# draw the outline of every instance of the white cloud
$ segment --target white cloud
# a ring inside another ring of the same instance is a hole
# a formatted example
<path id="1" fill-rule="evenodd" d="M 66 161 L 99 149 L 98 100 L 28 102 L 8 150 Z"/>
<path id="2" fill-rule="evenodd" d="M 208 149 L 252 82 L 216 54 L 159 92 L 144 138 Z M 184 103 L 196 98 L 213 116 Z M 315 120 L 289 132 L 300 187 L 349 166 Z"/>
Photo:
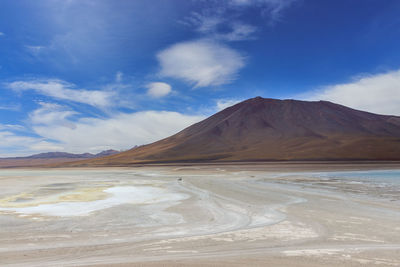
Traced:
<path id="1" fill-rule="evenodd" d="M 23 156 L 43 152 L 64 150 L 64 147 L 55 140 L 45 141 L 46 138 L 41 136 L 27 136 L 27 128 L 21 125 L 0 124 L 0 157 Z M 78 113 L 72 111 L 65 107 L 57 104 L 49 103 L 39 102 L 40 107 L 29 114 L 29 121 L 31 125 L 38 126 L 46 126 L 53 125 L 53 127 L 60 127 L 72 129 L 74 128 L 74 123 L 68 119 Z M 2 150 L 7 151 L 7 153 L 1 152 Z"/>
<path id="2" fill-rule="evenodd" d="M 217 111 L 220 111 L 224 109 L 234 105 L 242 101 L 243 100 L 227 99 L 220 99 L 219 101 L 218 99 L 216 105 Z"/>
<path id="3" fill-rule="evenodd" d="M 0 36 L 4 36 L 5 34 L 2 32 L 0 32 Z"/>
<path id="4" fill-rule="evenodd" d="M 66 127 L 66 125 L 58 123 L 48 120 L 48 124 L 33 125 L 34 132 L 46 140 L 55 140 L 47 143 L 58 147 L 62 147 L 62 150 L 76 153 L 89 152 L 97 152 L 111 148 L 120 150 L 130 148 L 136 145 L 140 145 L 153 142 L 169 136 L 192 124 L 197 122 L 205 118 L 202 116 L 194 116 L 182 114 L 176 112 L 160 111 L 145 111 L 127 114 L 123 113 L 116 114 L 109 118 L 82 118 L 76 121 L 69 121 L 75 127 Z"/>
<path id="5" fill-rule="evenodd" d="M 196 87 L 215 86 L 229 83 L 235 80 L 237 72 L 245 65 L 245 59 L 236 51 L 224 45 L 208 40 L 195 40 L 176 44 L 162 51 L 157 55 L 161 68 L 160 75 L 167 77 L 177 78 L 192 84 Z"/>
<path id="6" fill-rule="evenodd" d="M 38 141 L 40 142 L 35 142 L 35 143 L 30 145 L 29 148 L 32 152 L 31 154 L 41 153 L 46 152 L 56 152 L 63 151 L 64 149 L 64 147 L 55 143 L 46 141 Z"/>
<path id="7" fill-rule="evenodd" d="M 48 80 L 21 81 L 17 81 L 6 84 L 7 87 L 12 89 L 16 91 L 20 91 L 33 90 L 40 94 L 59 99 L 77 102 L 86 104 L 102 108 L 110 106 L 114 103 L 114 99 L 115 95 L 113 92 L 105 91 L 93 90 L 75 89 L 73 84 L 68 83 L 60 80 L 53 80 Z"/>
<path id="8" fill-rule="evenodd" d="M 35 137 L 17 134 L 11 131 L 0 131 L 0 157 L 7 157 L 26 156 L 39 153 L 53 151 L 61 151 L 65 148 L 63 146 L 59 145 L 55 142 L 44 141 L 42 137 Z"/>
<path id="9" fill-rule="evenodd" d="M 373 75 L 364 76 L 356 78 L 353 82 L 335 85 L 327 86 L 319 90 L 307 93 L 302 97 L 311 100 L 326 100 L 330 101 L 354 108 L 380 114 L 400 115 L 400 70 L 385 73 Z"/>
<path id="10" fill-rule="evenodd" d="M 160 98 L 165 96 L 171 93 L 171 87 L 169 84 L 161 82 L 154 82 L 147 84 L 148 91 L 147 92 L 148 95 L 154 98 Z"/>
<path id="11" fill-rule="evenodd" d="M 164 138 L 176 133 L 185 128 L 205 118 L 204 116 L 188 115 L 175 112 L 163 111 L 145 111 L 133 113 L 119 113 L 107 118 L 91 118 L 87 117 L 73 120 L 75 113 L 62 106 L 49 103 L 41 103 L 41 106 L 30 114 L 29 118 L 33 129 L 32 136 L 28 136 L 18 133 L 12 132 L 20 128 L 15 126 L 0 125 L 0 157 L 5 157 L 27 155 L 51 151 L 62 151 L 76 153 L 90 152 L 95 153 L 108 149 L 112 149 L 125 150 L 137 145 L 147 144 Z M 56 120 L 57 116 L 62 116 L 59 121 Z M 39 117 L 47 113 L 43 119 Z"/>

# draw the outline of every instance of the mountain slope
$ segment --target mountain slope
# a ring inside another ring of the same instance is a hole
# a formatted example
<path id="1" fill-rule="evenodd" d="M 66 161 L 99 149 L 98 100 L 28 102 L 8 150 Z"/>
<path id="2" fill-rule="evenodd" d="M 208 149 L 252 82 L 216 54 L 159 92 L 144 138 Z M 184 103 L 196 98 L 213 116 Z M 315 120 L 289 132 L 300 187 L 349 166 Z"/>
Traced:
<path id="1" fill-rule="evenodd" d="M 356 110 L 326 101 L 309 102 L 305 101 L 268 99 L 257 97 L 242 102 L 226 109 L 172 136 L 157 142 L 104 158 L 83 161 L 79 163 L 69 163 L 70 166 L 93 165 L 121 165 L 145 162 L 213 161 L 289 160 L 400 160 L 400 117 L 379 115 Z"/>

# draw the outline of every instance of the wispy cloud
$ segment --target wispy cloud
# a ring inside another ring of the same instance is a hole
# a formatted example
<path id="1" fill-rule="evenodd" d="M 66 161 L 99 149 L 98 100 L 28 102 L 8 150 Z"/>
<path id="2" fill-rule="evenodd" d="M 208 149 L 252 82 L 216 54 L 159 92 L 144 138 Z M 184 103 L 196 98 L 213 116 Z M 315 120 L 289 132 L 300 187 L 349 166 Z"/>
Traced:
<path id="1" fill-rule="evenodd" d="M 58 144 L 54 141 L 47 141 L 40 137 L 29 136 L 18 133 L 11 131 L 4 131 L 0 129 L 0 139 L 3 142 L 0 142 L 0 157 L 8 157 L 25 156 L 34 154 L 39 153 L 53 151 L 63 151 L 64 147 Z"/>
<path id="2" fill-rule="evenodd" d="M 245 64 L 245 58 L 236 51 L 222 44 L 208 40 L 197 40 L 178 43 L 158 53 L 157 57 L 161 66 L 160 74 L 165 77 L 169 77 L 183 80 L 194 85 L 195 87 L 216 86 L 229 83 L 235 80 L 237 73 Z"/>
<path id="3" fill-rule="evenodd" d="M 147 84 L 147 89 L 148 87 L 147 94 L 151 97 L 156 98 L 160 98 L 165 96 L 171 93 L 172 90 L 170 85 L 166 83 L 162 82 L 154 82 Z"/>
<path id="4" fill-rule="evenodd" d="M 176 112 L 164 111 L 153 111 L 153 110 L 129 113 L 116 113 L 104 118 L 82 117 L 78 118 L 76 112 L 67 107 L 58 104 L 41 102 L 39 108 L 31 112 L 29 115 L 27 123 L 32 129 L 29 134 L 23 126 L 15 125 L 8 125 L 0 124 L 0 157 L 4 157 L 26 155 L 50 151 L 63 151 L 77 153 L 89 152 L 96 153 L 108 149 L 114 149 L 125 150 L 137 145 L 147 144 L 169 136 L 205 118 L 205 116 L 185 114 Z"/>
<path id="5" fill-rule="evenodd" d="M 206 15 L 198 13 L 192 13 L 192 15 L 186 19 L 183 23 L 188 25 L 191 27 L 195 27 L 196 31 L 202 34 L 208 38 L 210 38 L 222 41 L 237 41 L 250 40 L 255 39 L 254 33 L 257 31 L 257 27 L 237 20 L 233 20 L 229 18 L 218 13 L 211 15 Z"/>
<path id="6" fill-rule="evenodd" d="M 24 131 L 26 128 L 25 127 L 21 125 L 11 124 L 0 124 L 0 130 L 2 131 L 6 130 L 19 131 Z"/>
<path id="7" fill-rule="evenodd" d="M 299 1 L 297 0 L 228 0 L 228 3 L 232 6 L 234 6 L 238 8 L 253 7 L 260 9 L 263 14 L 264 15 L 268 17 L 272 22 L 280 19 L 281 17 L 282 11 L 291 6 L 293 3 Z"/>
<path id="8" fill-rule="evenodd" d="M 0 32 L 0 36 L 4 36 L 5 34 L 2 32 Z"/>
<path id="9" fill-rule="evenodd" d="M 29 114 L 29 117 L 31 124 L 38 125 L 57 125 L 70 128 L 75 128 L 74 124 L 68 119 L 73 116 L 79 114 L 67 107 L 58 104 L 42 102 L 39 102 L 40 107 Z"/>
<path id="10" fill-rule="evenodd" d="M 135 145 L 147 144 L 161 139 L 173 134 L 194 123 L 199 121 L 205 117 L 201 116 L 187 115 L 175 112 L 159 111 L 144 111 L 132 113 L 119 113 L 107 118 L 81 118 L 75 121 L 69 121 L 75 127 L 66 127 L 49 119 L 48 124 L 33 125 L 34 132 L 40 136 L 45 140 L 55 140 L 54 145 L 62 147 L 64 151 L 79 152 L 97 152 L 106 149 L 128 149 Z M 54 117 L 57 115 L 48 115 Z"/>
<path id="11" fill-rule="evenodd" d="M 36 144 L 41 141 L 41 138 L 20 135 L 15 133 L 11 131 L 6 131 L 0 130 L 0 157 L 7 157 L 21 155 L 26 154 L 27 151 L 31 151 L 30 147 Z"/>
<path id="12" fill-rule="evenodd" d="M 352 82 L 334 85 L 326 86 L 322 88 L 305 94 L 301 97 L 310 100 L 326 100 L 345 105 L 353 108 L 381 114 L 400 115 L 400 70 L 390 72 L 372 75 L 365 75 L 355 78 Z"/>
<path id="13" fill-rule="evenodd" d="M 61 80 L 51 79 L 47 80 L 16 81 L 15 82 L 7 83 L 5 86 L 16 91 L 23 91 L 32 90 L 37 93 L 51 97 L 57 99 L 66 100 L 91 105 L 96 107 L 103 108 L 108 107 L 113 105 L 114 101 L 113 101 L 116 96 L 114 92 L 108 91 L 77 89 L 74 85 Z"/>
<path id="14" fill-rule="evenodd" d="M 254 34 L 257 30 L 257 27 L 247 24 L 240 22 L 233 22 L 231 25 L 231 31 L 227 33 L 218 33 L 214 36 L 219 39 L 230 41 L 235 41 L 250 40 L 255 39 Z"/>
<path id="15" fill-rule="evenodd" d="M 182 23 L 195 28 L 196 31 L 206 36 L 206 37 L 225 41 L 239 41 L 256 39 L 255 33 L 260 29 L 252 25 L 251 25 L 243 14 L 251 9 L 259 11 L 259 15 L 265 17 L 268 21 L 270 25 L 280 20 L 282 16 L 282 12 L 299 0 L 226 0 L 212 1 L 208 1 L 208 7 L 200 11 L 191 13 Z"/>
<path id="16" fill-rule="evenodd" d="M 36 142 L 32 144 L 28 147 L 31 152 L 27 154 L 33 154 L 47 152 L 57 152 L 64 151 L 64 146 L 56 143 L 54 142 L 52 142 L 40 140 L 41 141 Z"/>
<path id="17" fill-rule="evenodd" d="M 117 83 L 121 83 L 123 79 L 123 73 L 119 71 L 118 71 L 115 76 L 115 82 Z"/>
<path id="18" fill-rule="evenodd" d="M 21 105 L 19 104 L 0 104 L 0 110 L 6 110 L 15 111 L 19 111 L 21 107 Z"/>
<path id="19" fill-rule="evenodd" d="M 40 54 L 38 53 L 40 53 L 46 48 L 43 46 L 37 46 L 27 45 L 25 46 L 26 48 L 31 54 L 36 56 Z"/>

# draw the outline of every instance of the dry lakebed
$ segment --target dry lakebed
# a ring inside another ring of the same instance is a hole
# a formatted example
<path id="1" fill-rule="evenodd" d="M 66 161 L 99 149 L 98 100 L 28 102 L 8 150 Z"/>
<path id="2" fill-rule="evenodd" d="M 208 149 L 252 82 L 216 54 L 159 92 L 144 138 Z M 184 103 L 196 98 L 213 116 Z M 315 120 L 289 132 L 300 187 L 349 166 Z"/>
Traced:
<path id="1" fill-rule="evenodd" d="M 400 172 L 397 165 L 332 165 L 238 164 L 220 165 L 147 166 L 126 168 L 60 169 L 0 169 L 0 266 L 356 266 L 400 266 Z"/>

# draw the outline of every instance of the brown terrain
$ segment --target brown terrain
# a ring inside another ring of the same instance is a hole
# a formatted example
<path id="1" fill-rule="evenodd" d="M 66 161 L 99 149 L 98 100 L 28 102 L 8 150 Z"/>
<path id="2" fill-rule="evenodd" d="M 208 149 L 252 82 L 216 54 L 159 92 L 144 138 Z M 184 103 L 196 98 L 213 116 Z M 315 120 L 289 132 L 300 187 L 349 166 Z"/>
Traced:
<path id="1" fill-rule="evenodd" d="M 293 100 L 280 100 L 255 97 L 230 107 L 202 121 L 191 126 L 172 136 L 151 144 L 132 149 L 125 152 L 105 157 L 64 164 L 66 166 L 118 166 L 139 163 L 182 162 L 223 162 L 232 161 L 325 160 L 400 160 L 400 117 L 396 116 L 379 115 L 352 109 L 344 106 L 325 101 L 317 101 L 313 102 Z"/>
<path id="2" fill-rule="evenodd" d="M 100 157 L 111 155 L 118 153 L 118 151 L 114 150 L 106 150 L 96 154 L 86 153 L 80 154 L 76 154 L 61 152 L 52 152 L 42 153 L 24 157 L 0 158 L 0 168 L 26 167 L 40 166 L 45 165 L 49 165 L 57 163 L 62 163 Z"/>

